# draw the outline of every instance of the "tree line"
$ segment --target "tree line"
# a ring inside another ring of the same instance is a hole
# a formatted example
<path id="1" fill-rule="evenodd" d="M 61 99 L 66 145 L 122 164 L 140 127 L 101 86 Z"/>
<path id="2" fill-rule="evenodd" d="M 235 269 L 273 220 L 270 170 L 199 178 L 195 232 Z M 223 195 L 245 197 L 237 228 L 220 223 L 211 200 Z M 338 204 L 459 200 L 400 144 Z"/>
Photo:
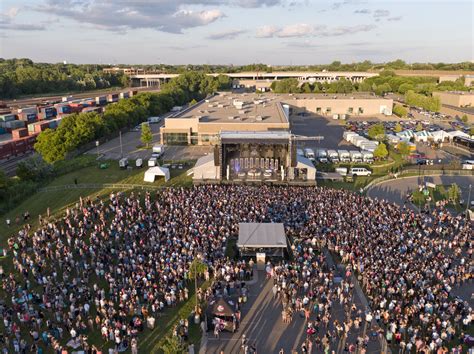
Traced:
<path id="1" fill-rule="evenodd" d="M 174 106 L 181 106 L 193 100 L 200 100 L 214 92 L 231 88 L 231 80 L 226 76 L 211 77 L 201 73 L 192 73 L 181 75 L 162 86 L 162 90 L 158 93 L 145 92 L 128 99 L 122 100 L 106 107 L 105 111 L 101 114 L 94 112 L 72 114 L 63 118 L 58 128 L 54 130 L 48 129 L 39 134 L 34 148 L 43 158 L 47 163 L 52 163 L 66 159 L 69 153 L 90 142 L 112 134 L 123 128 L 129 128 L 147 120 L 148 117 L 160 115 L 166 113 Z"/>
<path id="2" fill-rule="evenodd" d="M 410 64 L 400 59 L 384 63 L 374 63 L 368 60 L 352 63 L 343 63 L 337 60 L 328 64 L 314 65 L 289 65 L 272 66 L 261 63 L 256 63 L 245 65 L 236 66 L 232 65 L 178 65 L 156 64 L 148 65 L 136 65 L 135 68 L 143 69 L 147 72 L 176 73 L 180 74 L 191 71 L 201 71 L 207 73 L 236 73 L 250 71 L 262 72 L 283 71 L 363 71 L 400 70 L 438 70 L 453 71 L 457 70 L 474 71 L 474 63 L 469 62 L 451 63 L 414 63 Z M 129 67 L 126 65 L 119 65 L 122 67 Z"/>
<path id="3" fill-rule="evenodd" d="M 105 66 L 99 65 L 88 65 L 36 63 L 29 59 L 4 59 L 0 58 L 0 98 L 14 98 L 22 95 L 69 92 L 70 91 L 85 91 L 115 87 L 125 87 L 129 85 L 129 78 L 121 72 L 117 73 L 106 73 L 102 71 Z"/>

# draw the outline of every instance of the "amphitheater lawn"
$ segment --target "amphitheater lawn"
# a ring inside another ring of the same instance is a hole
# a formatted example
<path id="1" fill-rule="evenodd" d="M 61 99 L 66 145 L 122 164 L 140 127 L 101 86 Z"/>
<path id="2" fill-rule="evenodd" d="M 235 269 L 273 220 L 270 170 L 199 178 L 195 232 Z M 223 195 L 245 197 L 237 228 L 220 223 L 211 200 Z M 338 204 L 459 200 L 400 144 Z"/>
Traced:
<path id="1" fill-rule="evenodd" d="M 69 185 L 75 186 L 75 180 L 79 185 L 102 184 L 120 184 L 131 185 L 125 189 L 131 190 L 136 187 L 132 185 L 145 185 L 151 189 L 162 186 L 188 186 L 192 185 L 191 177 L 186 175 L 186 170 L 171 169 L 171 179 L 165 184 L 163 177 L 152 183 L 144 183 L 143 179 L 146 168 L 129 170 L 121 170 L 118 166 L 117 162 L 110 162 L 108 169 L 101 169 L 96 166 L 92 166 L 80 169 L 70 173 L 58 177 L 43 187 L 56 189 L 36 192 L 6 214 L 0 218 L 0 247 L 5 247 L 7 238 L 16 231 L 23 225 L 23 215 L 25 211 L 29 211 L 31 218 L 29 221 L 33 226 L 37 225 L 39 215 L 46 216 L 47 208 L 50 207 L 50 215 L 54 216 L 64 211 L 69 205 L 77 203 L 80 197 L 86 197 L 107 196 L 113 190 L 100 186 L 89 186 L 86 188 L 66 188 Z M 125 187 L 114 187 L 113 191 L 122 190 Z M 7 227 L 6 219 L 11 219 L 11 226 Z M 15 223 L 18 216 L 19 224 Z"/>

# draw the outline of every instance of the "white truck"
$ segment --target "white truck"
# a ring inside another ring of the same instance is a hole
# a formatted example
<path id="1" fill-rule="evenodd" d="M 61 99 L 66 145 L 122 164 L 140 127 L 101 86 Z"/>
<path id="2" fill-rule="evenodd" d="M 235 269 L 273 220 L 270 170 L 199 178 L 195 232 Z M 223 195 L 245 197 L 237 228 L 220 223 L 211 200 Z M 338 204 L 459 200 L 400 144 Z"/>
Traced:
<path id="1" fill-rule="evenodd" d="M 368 151 L 363 151 L 362 154 L 363 158 L 363 162 L 368 163 L 373 163 L 374 159 L 373 153 Z"/>
<path id="2" fill-rule="evenodd" d="M 335 150 L 328 150 L 327 153 L 329 160 L 333 163 L 339 163 L 339 156 L 337 151 Z"/>
<path id="3" fill-rule="evenodd" d="M 327 155 L 327 151 L 324 149 L 317 149 L 317 153 L 318 161 L 321 163 L 326 163 L 328 162 Z"/>
<path id="4" fill-rule="evenodd" d="M 127 158 L 123 158 L 119 160 L 119 167 L 122 169 L 126 169 L 128 166 L 128 160 Z"/>
<path id="5" fill-rule="evenodd" d="M 159 158 L 164 154 L 165 150 L 165 146 L 162 144 L 157 144 L 153 146 L 152 151 L 153 152 L 152 156 L 156 158 Z"/>
<path id="6" fill-rule="evenodd" d="M 359 163 L 363 162 L 363 156 L 361 152 L 354 150 L 353 150 L 349 151 L 349 152 L 351 159 L 351 161 L 355 163 Z"/>
<path id="7" fill-rule="evenodd" d="M 346 163 L 351 161 L 351 159 L 349 151 L 345 150 L 338 150 L 337 153 L 338 151 L 339 158 L 341 162 Z"/>
<path id="8" fill-rule="evenodd" d="M 158 165 L 157 159 L 155 157 L 151 157 L 148 161 L 148 167 L 154 167 Z"/>
<path id="9" fill-rule="evenodd" d="M 310 148 L 306 148 L 305 147 L 304 152 L 305 157 L 306 157 L 311 160 L 314 161 L 315 157 L 314 151 Z"/>

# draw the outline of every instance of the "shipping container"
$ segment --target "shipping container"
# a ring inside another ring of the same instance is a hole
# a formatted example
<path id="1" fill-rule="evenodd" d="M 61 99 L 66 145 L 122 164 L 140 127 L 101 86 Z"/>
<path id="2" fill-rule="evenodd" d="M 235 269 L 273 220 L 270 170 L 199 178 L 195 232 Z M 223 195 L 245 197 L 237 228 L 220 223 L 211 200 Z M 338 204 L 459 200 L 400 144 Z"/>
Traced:
<path id="1" fill-rule="evenodd" d="M 37 119 L 37 113 L 25 113 L 23 112 L 19 114 L 18 117 L 19 120 L 24 121 L 28 123 L 32 123 L 36 121 Z"/>
<path id="2" fill-rule="evenodd" d="M 125 99 L 130 97 L 130 93 L 128 92 L 122 92 L 119 94 L 119 98 L 121 99 Z"/>
<path id="3" fill-rule="evenodd" d="M 64 104 L 59 104 L 55 105 L 55 106 L 57 113 L 58 114 L 69 114 L 71 113 L 71 109 L 70 105 Z"/>
<path id="4" fill-rule="evenodd" d="M 107 102 L 107 96 L 97 96 L 95 99 L 96 105 L 105 105 Z"/>
<path id="5" fill-rule="evenodd" d="M 6 114 L 4 115 L 0 115 L 0 121 L 7 122 L 16 120 L 16 115 L 14 114 Z"/>
<path id="6" fill-rule="evenodd" d="M 18 114 L 24 113 L 22 114 L 28 114 L 37 113 L 37 108 L 35 107 L 25 107 L 23 108 L 19 108 L 17 112 L 18 112 Z"/>
<path id="7" fill-rule="evenodd" d="M 0 158 L 1 160 L 10 158 L 13 155 L 12 150 L 12 142 L 10 141 L 6 141 L 8 142 L 1 143 L 0 146 Z"/>
<path id="8" fill-rule="evenodd" d="M 109 94 L 107 97 L 107 101 L 112 103 L 113 102 L 117 102 L 119 98 L 119 94 Z"/>
<path id="9" fill-rule="evenodd" d="M 12 138 L 13 140 L 17 140 L 21 138 L 29 136 L 28 135 L 28 129 L 26 128 L 19 128 L 21 129 L 16 129 L 12 130 Z"/>
<path id="10" fill-rule="evenodd" d="M 0 127 L 0 134 L 5 134 L 6 132 L 5 128 L 4 127 Z"/>

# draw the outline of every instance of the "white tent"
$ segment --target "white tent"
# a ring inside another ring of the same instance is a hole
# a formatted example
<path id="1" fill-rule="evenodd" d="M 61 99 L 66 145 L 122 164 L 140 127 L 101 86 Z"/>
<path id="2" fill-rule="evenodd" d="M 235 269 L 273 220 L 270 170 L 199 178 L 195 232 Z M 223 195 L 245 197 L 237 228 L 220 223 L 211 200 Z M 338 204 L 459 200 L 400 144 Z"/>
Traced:
<path id="1" fill-rule="evenodd" d="M 238 248 L 287 248 L 287 243 L 284 230 L 284 227 L 282 223 L 239 223 L 239 233 L 237 245 Z"/>
<path id="2" fill-rule="evenodd" d="M 169 180 L 170 176 L 169 169 L 164 167 L 157 166 L 149 168 L 145 173 L 144 178 L 144 182 L 149 182 L 153 183 L 154 182 L 156 177 L 159 176 L 164 176 L 165 180 L 165 182 Z"/>
<path id="3" fill-rule="evenodd" d="M 316 169 L 311 161 L 307 157 L 297 155 L 297 164 L 296 168 L 301 169 L 305 168 L 306 170 L 307 168 L 307 180 L 311 180 L 314 181 L 316 177 Z"/>
<path id="4" fill-rule="evenodd" d="M 434 131 L 431 133 L 432 135 L 433 140 L 436 142 L 442 142 L 448 138 L 449 138 L 449 135 L 443 130 L 437 130 L 439 131 Z"/>
<path id="5" fill-rule="evenodd" d="M 193 169 L 193 180 L 219 180 L 219 167 L 214 164 L 214 158 L 213 154 L 209 154 L 202 157 L 198 159 Z"/>

